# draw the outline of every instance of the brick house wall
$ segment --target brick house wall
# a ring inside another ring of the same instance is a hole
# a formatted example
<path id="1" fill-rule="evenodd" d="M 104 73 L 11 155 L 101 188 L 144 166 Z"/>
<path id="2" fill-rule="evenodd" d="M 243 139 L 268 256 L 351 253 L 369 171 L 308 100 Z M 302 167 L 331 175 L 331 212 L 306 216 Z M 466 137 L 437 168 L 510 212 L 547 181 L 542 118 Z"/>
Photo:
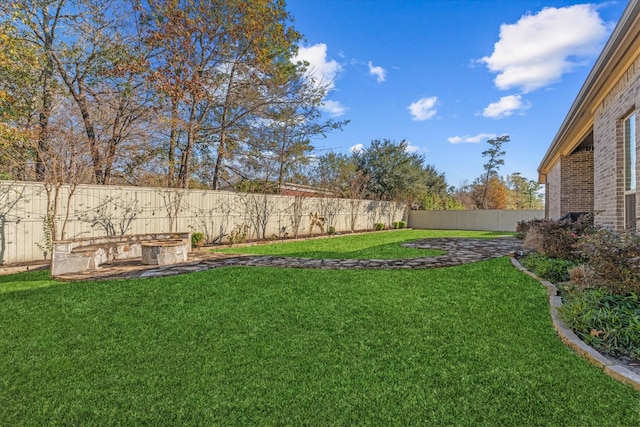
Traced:
<path id="1" fill-rule="evenodd" d="M 594 204 L 594 150 L 588 149 L 572 153 L 571 155 L 562 157 L 560 161 L 556 163 L 547 176 L 546 193 L 546 217 L 550 219 L 558 219 L 567 213 L 592 212 Z"/>
<path id="2" fill-rule="evenodd" d="M 636 146 L 636 192 L 640 190 L 640 136 L 639 132 L 640 114 L 640 0 L 629 0 L 625 10 L 578 94 L 538 168 L 540 182 L 546 185 L 546 216 L 553 219 L 569 212 L 593 211 L 597 225 L 620 231 L 627 227 L 639 229 L 640 198 L 635 192 L 625 195 L 625 161 L 624 132 L 625 120 L 635 112 Z M 635 202 L 635 206 L 625 205 L 625 199 L 627 204 Z"/>
<path id="3" fill-rule="evenodd" d="M 547 177 L 545 208 L 546 212 L 545 213 L 547 219 L 558 219 L 562 216 L 560 199 L 561 201 L 561 162 L 557 162 L 550 171 Z"/>
<path id="4" fill-rule="evenodd" d="M 586 149 L 561 158 L 561 185 L 560 212 L 562 216 L 568 213 L 589 212 L 593 212 L 594 200 L 594 153 L 592 149 Z"/>
<path id="5" fill-rule="evenodd" d="M 623 120 L 631 113 L 636 111 L 636 119 L 640 115 L 640 111 L 636 110 L 640 105 L 640 58 L 638 58 L 617 83 L 594 112 L 594 210 L 597 214 L 596 221 L 598 225 L 617 230 L 624 229 L 624 133 Z M 640 142 L 640 138 L 636 134 L 636 141 Z M 636 152 L 636 159 L 640 158 Z"/>

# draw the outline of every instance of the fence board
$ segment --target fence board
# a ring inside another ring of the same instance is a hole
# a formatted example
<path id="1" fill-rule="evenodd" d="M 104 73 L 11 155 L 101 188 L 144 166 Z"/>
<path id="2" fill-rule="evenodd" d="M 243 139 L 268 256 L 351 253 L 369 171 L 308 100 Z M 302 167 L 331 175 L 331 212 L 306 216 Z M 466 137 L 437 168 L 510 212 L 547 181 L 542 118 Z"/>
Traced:
<path id="1" fill-rule="evenodd" d="M 408 221 L 408 226 L 417 229 L 469 230 L 492 231 L 505 231 L 512 232 L 516 230 L 516 226 L 518 222 L 523 220 L 544 219 L 544 210 L 468 210 L 466 211 L 410 211 Z"/>
<path id="2" fill-rule="evenodd" d="M 264 234 L 267 238 L 293 235 L 295 197 L 274 195 L 264 196 L 220 191 L 190 190 L 182 196 L 177 220 L 171 231 L 167 205 L 167 198 L 179 195 L 180 191 L 157 188 L 81 185 L 76 188 L 69 205 L 70 215 L 66 230 L 66 238 L 94 237 L 112 234 L 140 234 L 176 231 L 203 231 L 209 240 L 226 238 L 236 225 L 249 224 L 251 238 Z M 43 185 L 39 183 L 0 181 L 0 264 L 41 260 L 45 256 L 39 245 L 44 245 L 43 220 L 47 211 L 47 196 Z M 407 225 L 413 228 L 514 231 L 517 222 L 524 219 L 544 218 L 544 211 L 410 211 Z M 325 229 L 332 225 L 338 233 L 351 231 L 352 200 L 330 198 L 304 198 L 301 211 L 299 235 L 309 234 L 311 225 L 309 214 L 317 213 L 327 219 Z M 356 214 L 355 230 L 373 229 L 374 222 L 382 222 L 390 226 L 392 222 L 401 220 L 404 213 L 403 205 L 390 202 L 363 200 L 353 202 L 353 210 Z M 56 221 L 59 228 L 65 218 L 68 187 L 62 187 Z M 259 224 L 258 214 L 263 214 L 265 223 Z"/>
<path id="3" fill-rule="evenodd" d="M 111 186 L 78 185 L 70 200 L 68 222 L 66 226 L 66 238 L 95 237 L 113 234 L 140 234 L 176 231 L 202 231 L 211 240 L 229 235 L 234 226 L 249 225 L 251 239 L 263 234 L 268 238 L 272 236 L 292 235 L 294 196 L 266 196 L 266 205 L 262 195 L 251 195 L 222 191 L 190 190 L 181 196 L 179 214 L 171 230 L 166 199 L 182 195 L 181 190 L 169 190 L 158 188 Z M 43 222 L 47 211 L 47 196 L 43 185 L 39 183 L 0 181 L 0 265 L 44 259 L 45 255 L 38 245 L 45 245 Z M 299 235 L 309 234 L 310 226 L 309 213 L 315 213 L 328 218 L 327 229 L 330 224 L 339 232 L 350 232 L 351 205 L 347 199 L 305 198 L 301 213 Z M 372 229 L 374 221 L 390 222 L 402 220 L 403 205 L 390 202 L 361 201 L 358 207 L 355 230 Z M 61 227 L 65 217 L 69 187 L 62 186 L 58 211 L 55 217 L 59 233 L 55 238 L 60 239 Z M 265 223 L 258 225 L 257 214 L 263 214 Z"/>

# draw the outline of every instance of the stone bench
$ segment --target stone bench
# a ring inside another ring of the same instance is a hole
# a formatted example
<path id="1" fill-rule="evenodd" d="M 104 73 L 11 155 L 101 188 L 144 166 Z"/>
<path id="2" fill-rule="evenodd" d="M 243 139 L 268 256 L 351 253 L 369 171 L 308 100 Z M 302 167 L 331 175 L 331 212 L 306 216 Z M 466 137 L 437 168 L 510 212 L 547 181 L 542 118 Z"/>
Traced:
<path id="1" fill-rule="evenodd" d="M 54 242 L 51 264 L 51 276 L 55 277 L 69 273 L 75 273 L 96 270 L 101 264 L 118 260 L 141 258 L 143 263 L 165 265 L 186 261 L 187 254 L 191 249 L 190 232 L 182 233 L 155 233 L 134 235 L 95 237 Z"/>

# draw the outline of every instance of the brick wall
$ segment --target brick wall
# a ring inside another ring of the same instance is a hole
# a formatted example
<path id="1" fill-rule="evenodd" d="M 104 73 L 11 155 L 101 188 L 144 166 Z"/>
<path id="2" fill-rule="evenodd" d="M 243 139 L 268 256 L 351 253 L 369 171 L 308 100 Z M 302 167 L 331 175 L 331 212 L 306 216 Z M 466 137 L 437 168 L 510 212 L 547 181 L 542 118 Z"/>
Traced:
<path id="1" fill-rule="evenodd" d="M 560 216 L 572 212 L 592 212 L 594 204 L 594 154 L 592 150 L 583 150 L 561 158 L 561 181 L 560 210 Z"/>
<path id="2" fill-rule="evenodd" d="M 561 193 L 561 162 L 557 162 L 550 171 L 547 176 L 545 208 L 546 212 L 545 213 L 546 218 L 551 219 L 557 219 L 562 216 L 560 207 Z"/>
<path id="3" fill-rule="evenodd" d="M 630 113 L 635 110 L 640 116 L 640 61 L 640 57 L 632 65 L 594 112 L 594 209 L 598 214 L 595 219 L 599 225 L 619 230 L 624 228 L 624 179 L 623 172 L 624 168 L 623 125 L 622 120 Z M 640 138 L 636 135 L 636 140 L 640 142 Z"/>

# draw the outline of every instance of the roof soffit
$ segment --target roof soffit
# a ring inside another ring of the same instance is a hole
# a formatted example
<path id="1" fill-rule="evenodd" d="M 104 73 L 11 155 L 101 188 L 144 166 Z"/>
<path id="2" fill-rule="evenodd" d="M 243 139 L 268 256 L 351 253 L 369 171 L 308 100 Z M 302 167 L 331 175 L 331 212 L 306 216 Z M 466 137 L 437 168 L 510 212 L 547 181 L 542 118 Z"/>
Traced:
<path id="1" fill-rule="evenodd" d="M 561 156 L 569 154 L 584 138 L 588 133 L 593 125 L 593 113 L 640 54 L 640 0 L 631 0 L 617 25 L 577 96 L 553 141 L 546 153 L 538 168 L 540 182 L 544 183 L 549 170 Z"/>

